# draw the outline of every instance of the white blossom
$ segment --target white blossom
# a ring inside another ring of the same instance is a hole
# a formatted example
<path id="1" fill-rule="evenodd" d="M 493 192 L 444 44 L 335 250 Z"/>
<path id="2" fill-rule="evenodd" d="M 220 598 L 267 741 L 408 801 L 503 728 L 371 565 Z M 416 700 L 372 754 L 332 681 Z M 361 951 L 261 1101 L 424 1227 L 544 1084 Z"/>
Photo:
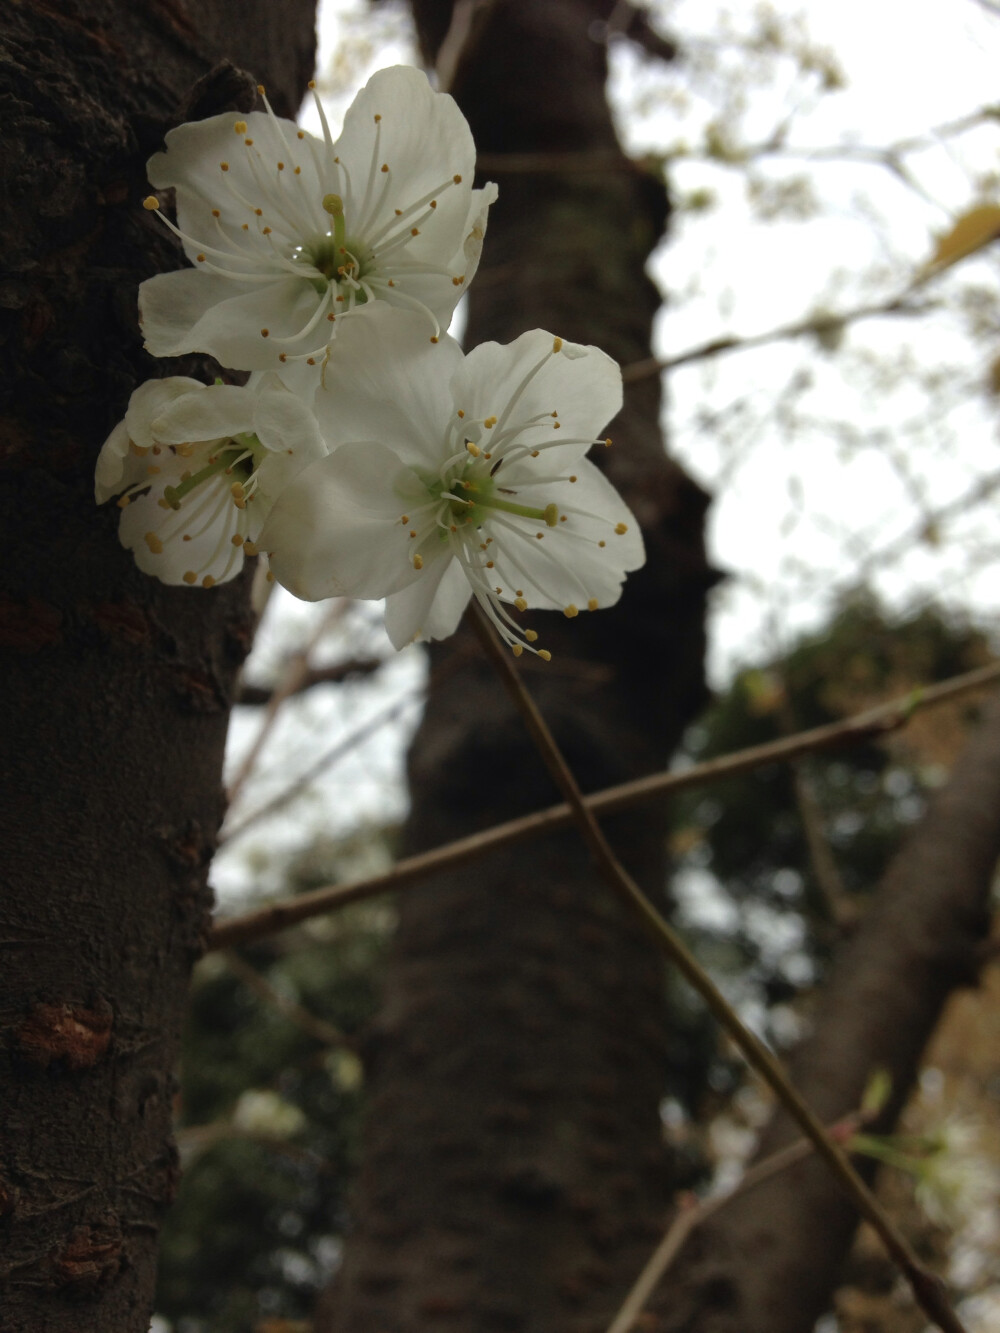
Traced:
<path id="1" fill-rule="evenodd" d="M 236 576 L 246 555 L 257 554 L 253 541 L 278 493 L 301 469 L 326 453 L 314 415 L 272 374 L 264 374 L 245 387 L 203 384 L 187 377 L 173 377 L 145 382 L 132 394 L 124 420 L 117 425 L 101 449 L 96 468 L 95 497 L 99 504 L 119 495 L 121 543 L 133 553 L 139 568 L 166 583 L 210 586 Z"/>
<path id="2" fill-rule="evenodd" d="M 515 654 L 538 638 L 506 609 L 560 609 L 569 617 L 617 602 L 625 573 L 644 563 L 643 542 L 634 518 L 612 485 L 584 456 L 600 430 L 622 405 L 621 374 L 616 364 L 597 348 L 570 344 L 537 329 L 506 346 L 485 342 L 466 356 L 448 336 L 431 345 L 419 318 L 383 308 L 345 328 L 314 405 L 331 453 L 303 473 L 278 499 L 259 538 L 276 578 L 297 596 L 311 601 L 339 595 L 386 599 L 386 628 L 394 645 L 451 635 L 473 593 Z"/>
<path id="3" fill-rule="evenodd" d="M 426 336 L 439 336 L 478 265 L 488 209 L 497 187 L 472 188 L 476 152 L 467 123 L 452 97 L 434 92 L 422 71 L 399 66 L 376 73 L 348 109 L 340 138 L 335 143 L 317 97 L 324 137 L 318 138 L 265 110 L 240 118 L 227 114 L 180 126 L 166 135 L 166 150 L 149 160 L 149 179 L 158 189 L 175 189 L 178 233 L 194 268 L 158 275 L 140 287 L 140 316 L 148 351 L 159 356 L 205 351 L 231 367 L 278 370 L 284 376 L 320 362 L 342 319 L 382 301 L 426 315 Z M 151 195 L 145 206 L 158 210 L 158 200 Z"/>

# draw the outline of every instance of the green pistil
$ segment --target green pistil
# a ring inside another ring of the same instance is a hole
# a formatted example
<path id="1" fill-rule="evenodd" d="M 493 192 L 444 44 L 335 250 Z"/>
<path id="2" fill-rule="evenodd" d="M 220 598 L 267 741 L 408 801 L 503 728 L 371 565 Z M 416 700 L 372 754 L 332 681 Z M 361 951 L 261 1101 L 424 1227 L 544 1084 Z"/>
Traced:
<path id="1" fill-rule="evenodd" d="M 254 466 L 253 460 L 245 459 L 235 466 L 233 460 L 246 452 L 252 445 L 237 445 L 235 454 L 233 446 L 223 446 L 217 458 L 182 481 L 176 486 L 167 486 L 164 490 L 164 497 L 172 509 L 178 510 L 183 499 L 206 480 L 230 469 L 239 482 L 246 481 L 253 472 Z M 255 435 L 246 438 L 258 444 Z"/>
<path id="2" fill-rule="evenodd" d="M 457 489 L 469 493 L 468 502 L 458 499 L 451 499 L 451 512 L 456 519 L 479 526 L 486 516 L 484 511 L 497 510 L 545 523 L 549 527 L 556 527 L 559 520 L 558 507 L 554 503 L 541 508 L 524 505 L 497 495 L 496 483 L 488 476 L 473 479 L 455 480 L 440 487 L 438 493 Z"/>

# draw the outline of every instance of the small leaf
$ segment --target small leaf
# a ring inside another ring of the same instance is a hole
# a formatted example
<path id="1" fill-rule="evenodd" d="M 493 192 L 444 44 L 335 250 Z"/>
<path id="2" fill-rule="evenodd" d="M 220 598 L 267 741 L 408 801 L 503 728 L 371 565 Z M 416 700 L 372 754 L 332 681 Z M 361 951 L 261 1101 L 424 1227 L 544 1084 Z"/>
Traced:
<path id="1" fill-rule="evenodd" d="M 950 266 L 975 253 L 1000 237 L 1000 205 L 982 205 L 972 209 L 960 217 L 950 231 L 938 239 L 935 251 L 928 267 L 938 269 Z"/>

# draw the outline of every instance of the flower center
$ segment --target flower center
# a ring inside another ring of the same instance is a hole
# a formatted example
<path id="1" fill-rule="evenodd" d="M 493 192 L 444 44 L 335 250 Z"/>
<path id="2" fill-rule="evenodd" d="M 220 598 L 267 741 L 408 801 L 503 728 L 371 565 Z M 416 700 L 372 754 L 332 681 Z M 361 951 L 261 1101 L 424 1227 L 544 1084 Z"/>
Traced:
<path id="1" fill-rule="evenodd" d="M 201 485 L 215 476 L 224 473 L 233 477 L 233 497 L 237 507 L 243 507 L 245 495 L 259 461 L 259 456 L 264 450 L 256 436 L 250 433 L 228 441 L 220 447 L 198 471 L 184 475 L 177 486 L 166 486 L 163 493 L 166 506 L 178 511 L 184 499 Z"/>

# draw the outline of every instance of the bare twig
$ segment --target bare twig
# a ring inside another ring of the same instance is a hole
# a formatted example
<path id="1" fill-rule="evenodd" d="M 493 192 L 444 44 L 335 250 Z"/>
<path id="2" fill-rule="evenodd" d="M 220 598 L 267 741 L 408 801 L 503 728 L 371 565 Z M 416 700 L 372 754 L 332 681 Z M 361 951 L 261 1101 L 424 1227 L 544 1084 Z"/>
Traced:
<path id="1" fill-rule="evenodd" d="M 1000 661 L 922 689 L 844 720 L 702 763 L 682 772 L 657 773 L 586 796 L 585 803 L 597 814 L 609 813 L 646 800 L 754 770 L 769 763 L 785 762 L 803 755 L 883 736 L 902 728 L 916 712 L 960 697 L 1000 680 Z M 216 923 L 208 938 L 208 950 L 225 948 L 263 938 L 304 920 L 392 890 L 401 889 L 433 873 L 462 865 L 497 847 L 563 827 L 573 821 L 569 806 L 564 802 L 402 860 L 383 874 L 345 884 L 326 886 Z"/>
<path id="2" fill-rule="evenodd" d="M 272 986 L 268 980 L 235 952 L 227 951 L 223 956 L 228 969 L 254 993 L 296 1026 L 316 1040 L 329 1047 L 353 1048 L 354 1043 L 334 1025 L 312 1014 L 302 1006 L 282 994 Z"/>
<path id="3" fill-rule="evenodd" d="M 385 658 L 357 658 L 344 661 L 321 668 L 307 667 L 293 693 L 301 693 L 318 684 L 329 683 L 340 683 L 352 677 L 371 675 L 383 665 Z M 269 705 L 275 697 L 275 690 L 243 683 L 233 703 L 245 706 L 258 706 Z M 283 697 L 291 697 L 286 693 Z"/>
<path id="4" fill-rule="evenodd" d="M 274 725 L 281 704 L 291 695 L 296 693 L 309 670 L 309 657 L 314 647 L 333 621 L 342 615 L 349 603 L 343 600 L 335 604 L 322 616 L 304 649 L 289 660 L 283 678 L 271 696 L 264 719 L 251 747 L 231 782 L 227 793 L 230 804 L 234 801 L 253 770 L 264 744 Z"/>
<path id="5" fill-rule="evenodd" d="M 397 701 L 365 722 L 320 755 L 309 768 L 283 790 L 246 816 L 243 820 L 221 834 L 217 842 L 220 847 L 247 833 L 263 819 L 272 815 L 285 807 L 324 771 L 383 727 L 396 719 L 411 704 L 423 698 L 422 689 Z"/>
<path id="6" fill-rule="evenodd" d="M 813 1154 L 816 1146 L 808 1139 L 800 1138 L 748 1168 L 732 1188 L 724 1193 L 701 1201 L 691 1194 L 682 1201 L 663 1237 L 622 1304 L 606 1333 L 630 1333 L 649 1299 L 692 1232 L 730 1202 L 777 1174 Z M 855 1112 L 827 1128 L 827 1132 L 836 1142 L 845 1143 L 869 1118 L 862 1112 Z"/>
<path id="7" fill-rule="evenodd" d="M 864 320 L 892 315 L 910 317 L 924 314 L 932 307 L 930 302 L 914 303 L 910 300 L 912 288 L 886 301 L 872 303 L 837 313 L 815 313 L 800 320 L 752 335 L 726 335 L 695 346 L 669 357 L 645 359 L 622 366 L 623 379 L 627 384 L 695 362 L 730 353 L 751 350 L 774 342 L 805 337 L 822 337 L 839 332 L 849 325 Z"/>
<path id="8" fill-rule="evenodd" d="M 827 1133 L 821 1121 L 797 1092 L 774 1054 L 743 1022 L 676 932 L 650 902 L 611 849 L 549 729 L 482 611 L 474 604 L 474 624 L 482 644 L 507 689 L 547 767 L 571 807 L 573 819 L 597 869 L 620 901 L 634 914 L 665 958 L 672 963 L 695 991 L 751 1067 L 764 1080 L 852 1200 L 860 1216 L 876 1231 L 887 1253 L 910 1285 L 916 1303 L 943 1333 L 965 1333 L 939 1278 L 924 1266 L 838 1144 Z"/>

